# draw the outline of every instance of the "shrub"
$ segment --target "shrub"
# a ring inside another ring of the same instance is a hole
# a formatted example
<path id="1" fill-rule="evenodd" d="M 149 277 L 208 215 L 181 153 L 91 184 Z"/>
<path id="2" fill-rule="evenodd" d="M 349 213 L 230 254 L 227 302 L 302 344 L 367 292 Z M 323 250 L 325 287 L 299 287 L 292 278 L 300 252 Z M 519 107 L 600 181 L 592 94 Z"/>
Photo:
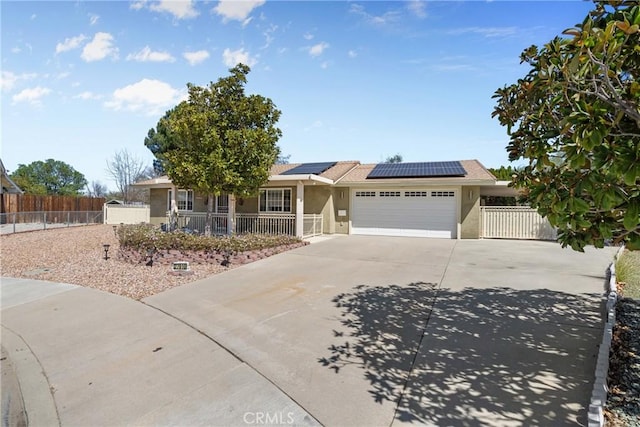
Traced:
<path id="1" fill-rule="evenodd" d="M 625 297 L 640 299 L 640 251 L 631 251 L 625 250 L 616 263 L 616 277 L 619 282 L 625 283 L 622 292 Z"/>
<path id="2" fill-rule="evenodd" d="M 181 231 L 165 232 L 157 227 L 147 224 L 137 224 L 135 225 L 120 225 L 117 230 L 118 239 L 121 247 L 143 251 L 169 250 L 200 251 L 210 252 L 231 253 L 265 249 L 280 246 L 301 243 L 301 238 L 285 235 L 248 234 L 229 236 L 215 236 L 209 237 L 191 234 Z"/>

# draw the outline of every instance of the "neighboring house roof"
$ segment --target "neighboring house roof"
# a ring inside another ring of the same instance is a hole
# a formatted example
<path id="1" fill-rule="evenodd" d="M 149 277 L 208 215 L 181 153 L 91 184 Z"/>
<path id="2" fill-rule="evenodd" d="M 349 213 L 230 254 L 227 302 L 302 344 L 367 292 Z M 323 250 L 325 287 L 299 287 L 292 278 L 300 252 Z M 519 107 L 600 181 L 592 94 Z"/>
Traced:
<path id="1" fill-rule="evenodd" d="M 470 185 L 474 184 L 479 185 L 488 185 L 495 184 L 496 178 L 477 160 L 461 160 L 460 163 L 466 172 L 466 176 L 448 177 L 430 177 L 408 178 L 383 178 L 367 179 L 368 175 L 374 168 L 377 164 L 363 164 L 359 165 L 349 172 L 343 178 L 338 180 L 338 183 L 344 185 L 352 185 L 357 184 L 370 185 L 407 184 L 411 185 L 416 184 L 420 185 L 429 184 Z"/>
<path id="2" fill-rule="evenodd" d="M 8 174 L 0 158 L 0 178 L 1 184 L 0 189 L 0 193 L 7 193 L 22 194 L 23 192 L 11 179 Z"/>

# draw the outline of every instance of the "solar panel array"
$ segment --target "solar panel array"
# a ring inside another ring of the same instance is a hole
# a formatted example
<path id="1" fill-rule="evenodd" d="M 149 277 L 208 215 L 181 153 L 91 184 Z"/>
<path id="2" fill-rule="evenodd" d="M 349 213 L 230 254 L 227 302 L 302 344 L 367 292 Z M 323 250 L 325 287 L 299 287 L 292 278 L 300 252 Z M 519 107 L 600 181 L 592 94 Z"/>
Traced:
<path id="1" fill-rule="evenodd" d="M 305 163 L 297 166 L 293 168 L 281 173 L 281 175 L 309 174 L 313 174 L 318 175 L 324 172 L 335 165 L 338 162 L 321 162 L 317 163 Z"/>
<path id="2" fill-rule="evenodd" d="M 376 165 L 367 177 L 367 179 L 378 178 L 405 178 L 428 177 L 456 177 L 465 176 L 467 173 L 459 161 L 445 161 L 441 162 L 428 162 L 406 163 L 385 163 Z"/>

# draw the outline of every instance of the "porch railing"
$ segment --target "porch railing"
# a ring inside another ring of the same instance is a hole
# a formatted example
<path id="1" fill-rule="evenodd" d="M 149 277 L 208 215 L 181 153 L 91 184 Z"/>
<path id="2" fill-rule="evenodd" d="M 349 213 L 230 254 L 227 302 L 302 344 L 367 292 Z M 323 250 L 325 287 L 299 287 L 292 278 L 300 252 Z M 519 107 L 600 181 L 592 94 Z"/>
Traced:
<path id="1" fill-rule="evenodd" d="M 251 233 L 295 235 L 295 214 L 241 214 L 239 213 L 235 215 L 234 228 L 234 232 L 238 234 Z M 205 229 L 206 217 L 206 213 L 191 213 L 179 212 L 177 227 L 183 229 L 197 233 L 203 233 Z M 212 215 L 211 229 L 213 234 L 223 235 L 227 233 L 227 227 L 228 219 L 226 213 L 217 213 Z M 167 224 L 170 224 L 170 217 L 167 213 Z"/>
<path id="2" fill-rule="evenodd" d="M 188 230 L 199 234 L 204 232 L 206 221 L 206 213 L 180 213 L 178 216 L 178 228 Z M 211 227 L 212 234 L 217 234 L 221 235 L 227 233 L 227 214 L 217 213 L 212 214 Z M 169 216 L 167 216 L 167 223 L 169 223 Z"/>
<path id="3" fill-rule="evenodd" d="M 304 214 L 303 219 L 303 237 L 309 237 L 321 235 L 323 234 L 323 216 L 320 214 Z"/>
<path id="4" fill-rule="evenodd" d="M 235 223 L 235 232 L 239 234 L 248 233 L 280 234 L 289 235 L 295 235 L 295 214 L 267 214 L 263 215 L 257 214 L 236 214 Z"/>

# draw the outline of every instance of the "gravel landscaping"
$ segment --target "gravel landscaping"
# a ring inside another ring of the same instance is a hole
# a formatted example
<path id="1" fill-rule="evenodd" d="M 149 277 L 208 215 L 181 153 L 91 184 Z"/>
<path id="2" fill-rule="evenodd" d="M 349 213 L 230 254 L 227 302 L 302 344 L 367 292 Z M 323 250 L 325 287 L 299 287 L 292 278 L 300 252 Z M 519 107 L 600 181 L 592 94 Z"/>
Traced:
<path id="1" fill-rule="evenodd" d="M 192 265 L 193 274 L 182 276 L 170 275 L 168 266 L 155 266 L 135 265 L 117 259 L 119 244 L 111 225 L 91 225 L 86 226 L 21 233 L 0 236 L 1 252 L 0 275 L 7 277 L 28 278 L 73 284 L 90 287 L 135 299 L 140 299 L 189 282 L 222 272 L 229 268 L 215 264 L 204 264 Z M 105 261 L 103 244 L 110 244 L 109 259 Z"/>
<path id="2" fill-rule="evenodd" d="M 616 263 L 616 268 L 618 292 L 622 295 L 616 305 L 616 323 L 614 327 L 610 351 L 608 383 L 609 390 L 605 412 L 608 426 L 615 427 L 640 427 L 640 251 L 625 251 Z"/>
<path id="3" fill-rule="evenodd" d="M 610 355 L 609 382 L 609 390 L 607 402 L 608 421 L 610 426 L 640 426 L 640 302 L 629 298 L 621 298 L 616 305 L 616 324 L 614 330 Z"/>

